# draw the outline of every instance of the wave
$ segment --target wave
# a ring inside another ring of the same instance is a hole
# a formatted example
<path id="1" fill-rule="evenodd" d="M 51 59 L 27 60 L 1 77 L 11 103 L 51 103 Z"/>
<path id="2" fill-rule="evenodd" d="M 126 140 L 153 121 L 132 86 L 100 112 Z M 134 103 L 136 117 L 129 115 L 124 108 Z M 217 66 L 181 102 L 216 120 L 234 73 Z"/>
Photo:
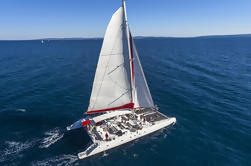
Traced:
<path id="1" fill-rule="evenodd" d="M 18 109 L 15 111 L 22 112 L 26 112 L 26 109 Z"/>
<path id="2" fill-rule="evenodd" d="M 133 154 L 133 158 L 137 158 L 139 155 L 135 153 Z"/>
<path id="3" fill-rule="evenodd" d="M 58 141 L 63 138 L 64 135 L 60 129 L 61 128 L 55 128 L 50 130 L 46 132 L 45 133 L 46 137 L 43 138 L 41 142 L 41 146 L 40 144 L 39 148 L 47 148 Z"/>
<path id="4" fill-rule="evenodd" d="M 123 155 L 127 155 L 127 154 L 126 150 L 122 149 L 122 153 Z"/>
<path id="5" fill-rule="evenodd" d="M 14 157 L 15 158 L 11 157 L 15 155 L 16 156 L 18 155 L 22 152 L 34 146 L 34 145 L 36 141 L 17 142 L 13 141 L 7 141 L 5 142 L 6 148 L 1 151 L 0 152 L 0 162 L 2 162 L 8 160 L 16 158 Z"/>
<path id="6" fill-rule="evenodd" d="M 50 158 L 40 161 L 36 161 L 31 164 L 33 166 L 46 166 L 50 165 L 65 166 L 70 166 L 74 164 L 78 159 L 78 157 L 73 155 L 69 155 L 70 154 L 66 155 L 61 155 Z"/>

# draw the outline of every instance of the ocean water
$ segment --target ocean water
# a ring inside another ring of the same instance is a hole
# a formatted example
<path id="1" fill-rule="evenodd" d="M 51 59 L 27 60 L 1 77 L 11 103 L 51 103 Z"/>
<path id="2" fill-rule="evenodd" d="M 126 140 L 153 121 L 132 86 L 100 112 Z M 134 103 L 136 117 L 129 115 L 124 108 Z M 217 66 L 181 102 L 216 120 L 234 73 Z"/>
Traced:
<path id="1" fill-rule="evenodd" d="M 191 166 L 197 165 L 216 166 L 229 166 L 233 165 L 244 166 L 251 165 L 251 37 L 203 37 L 199 38 L 145 38 L 136 40 L 136 44 L 154 101 L 160 107 L 160 111 L 169 116 L 177 117 L 177 122 L 174 127 L 162 130 L 140 139 L 98 155 L 82 160 L 77 160 L 77 153 L 84 150 L 90 140 L 82 128 L 67 134 L 64 128 L 80 118 L 87 108 L 98 57 L 102 42 L 102 39 L 70 40 L 45 40 L 42 44 L 40 40 L 26 41 L 0 41 L 0 165 L 29 165 L 34 166 L 57 165 L 62 166 L 81 165 L 90 165 L 97 166 L 101 165 L 118 166 L 128 165 Z"/>

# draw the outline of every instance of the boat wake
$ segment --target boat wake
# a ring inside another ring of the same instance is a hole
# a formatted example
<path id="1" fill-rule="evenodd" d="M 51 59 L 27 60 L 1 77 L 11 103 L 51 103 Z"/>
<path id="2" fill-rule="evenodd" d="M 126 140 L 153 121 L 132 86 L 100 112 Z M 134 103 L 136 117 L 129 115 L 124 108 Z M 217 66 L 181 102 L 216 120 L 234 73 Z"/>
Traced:
<path id="1" fill-rule="evenodd" d="M 66 155 L 61 155 L 50 158 L 40 161 L 33 162 L 31 165 L 34 166 L 47 166 L 51 165 L 64 166 L 69 166 L 74 164 L 78 159 L 78 157 L 73 155 L 69 155 L 70 154 Z"/>
<path id="2" fill-rule="evenodd" d="M 18 157 L 17 156 L 21 155 L 20 153 L 34 146 L 35 145 L 35 141 L 27 141 L 23 143 L 22 142 L 8 141 L 7 141 L 5 142 L 6 148 L 0 151 L 0 162 L 4 162 L 5 161 L 14 159 L 13 156 L 14 156 Z"/>
<path id="3" fill-rule="evenodd" d="M 50 146 L 58 141 L 63 138 L 64 134 L 63 133 L 60 129 L 61 128 L 56 128 L 52 129 L 48 131 L 45 133 L 45 137 L 42 139 L 41 144 L 39 147 L 40 148 L 46 148 L 50 147 Z"/>

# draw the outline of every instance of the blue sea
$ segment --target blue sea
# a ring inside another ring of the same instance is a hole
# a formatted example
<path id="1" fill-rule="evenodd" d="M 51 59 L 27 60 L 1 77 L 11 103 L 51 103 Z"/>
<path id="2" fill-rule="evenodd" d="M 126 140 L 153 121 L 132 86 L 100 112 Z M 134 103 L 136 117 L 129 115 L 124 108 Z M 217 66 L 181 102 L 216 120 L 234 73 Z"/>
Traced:
<path id="1" fill-rule="evenodd" d="M 46 166 L 50 165 L 65 166 L 125 166 L 129 165 L 138 166 L 146 166 L 150 165 L 165 166 L 251 166 L 251 36 L 218 36 L 214 37 L 178 38 L 140 38 L 135 41 L 145 74 L 155 103 L 160 107 L 160 111 L 169 116 L 177 117 L 177 124 L 170 128 L 162 130 L 122 146 L 83 160 L 78 160 L 77 153 L 83 150 L 91 142 L 83 128 L 67 133 L 65 127 L 80 119 L 87 108 L 99 54 L 103 39 L 63 40 L 43 40 L 17 41 L 0 41 L 0 166 L 10 166 Z"/>

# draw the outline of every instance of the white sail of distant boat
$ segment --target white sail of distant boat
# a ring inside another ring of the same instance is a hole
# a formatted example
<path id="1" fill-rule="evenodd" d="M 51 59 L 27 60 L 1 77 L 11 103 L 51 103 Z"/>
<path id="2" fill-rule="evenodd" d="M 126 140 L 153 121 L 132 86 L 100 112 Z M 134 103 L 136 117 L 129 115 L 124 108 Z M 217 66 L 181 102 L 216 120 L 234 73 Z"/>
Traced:
<path id="1" fill-rule="evenodd" d="M 67 130 L 72 130 L 80 127 L 84 127 L 92 140 L 93 144 L 87 148 L 84 152 L 79 153 L 78 156 L 80 159 L 88 157 L 115 147 L 141 137 L 165 127 L 175 123 L 177 119 L 173 118 L 170 118 L 159 112 L 153 101 L 134 42 L 128 24 L 127 19 L 125 2 L 122 0 L 122 6 L 113 15 L 107 28 L 100 53 L 93 84 L 88 108 L 86 112 L 87 116 L 79 120 L 70 126 L 67 127 Z"/>

